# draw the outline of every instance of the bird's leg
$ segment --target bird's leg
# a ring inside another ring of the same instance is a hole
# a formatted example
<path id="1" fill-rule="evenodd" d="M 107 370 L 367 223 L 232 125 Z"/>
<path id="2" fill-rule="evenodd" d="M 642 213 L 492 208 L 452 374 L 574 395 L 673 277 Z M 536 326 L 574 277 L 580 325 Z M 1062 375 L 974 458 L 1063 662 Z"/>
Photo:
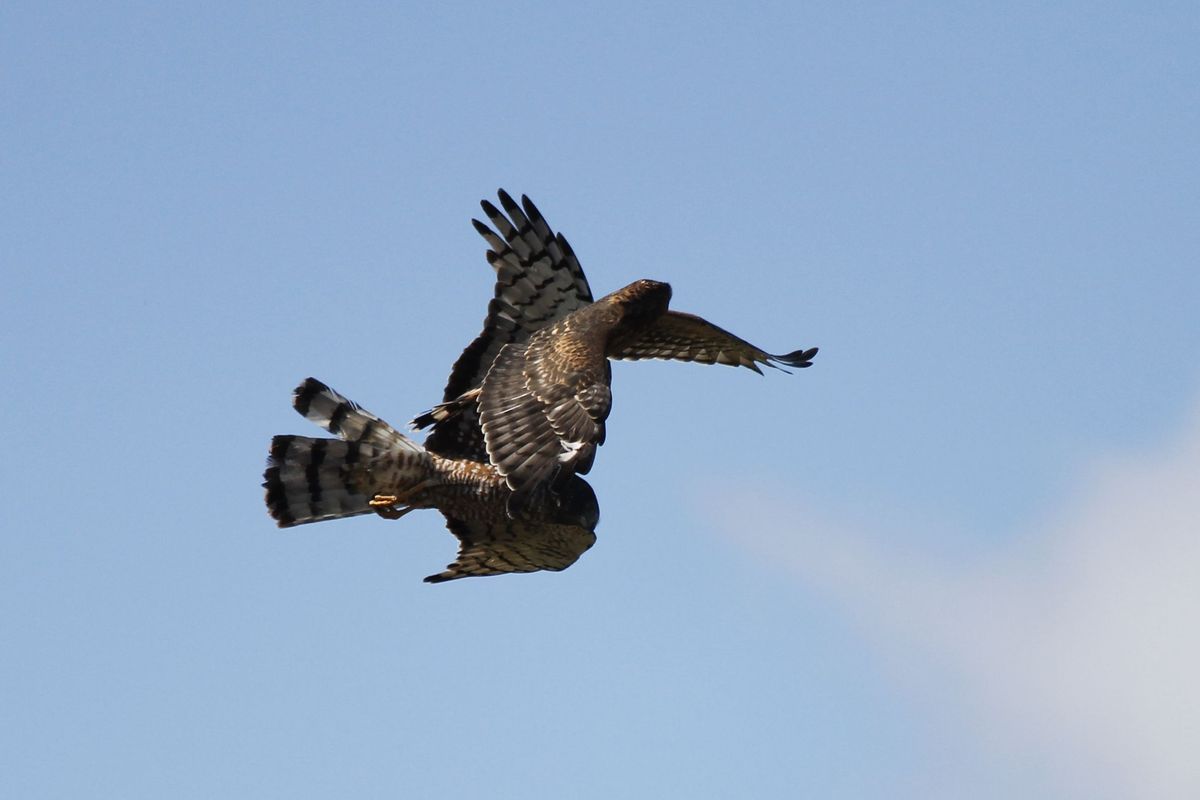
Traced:
<path id="1" fill-rule="evenodd" d="M 414 508 L 411 506 L 397 508 L 400 499 L 394 495 L 375 495 L 368 503 L 375 512 L 380 516 L 386 519 L 399 519 Z"/>
<path id="2" fill-rule="evenodd" d="M 399 494 L 375 494 L 367 504 L 381 517 L 394 520 L 402 517 L 418 506 L 412 505 L 406 505 L 408 499 L 416 496 L 422 491 L 436 482 L 432 480 L 427 480 Z"/>

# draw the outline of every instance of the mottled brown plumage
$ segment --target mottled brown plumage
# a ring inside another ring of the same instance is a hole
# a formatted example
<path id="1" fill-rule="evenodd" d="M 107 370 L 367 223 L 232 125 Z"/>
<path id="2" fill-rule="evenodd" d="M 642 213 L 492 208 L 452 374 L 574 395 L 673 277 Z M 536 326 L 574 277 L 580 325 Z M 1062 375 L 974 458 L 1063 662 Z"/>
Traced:
<path id="1" fill-rule="evenodd" d="M 486 258 L 496 271 L 495 290 L 482 331 L 454 363 L 440 405 L 413 421 L 416 428 L 434 426 L 423 448 L 312 378 L 296 389 L 296 409 L 341 439 L 276 436 L 265 478 L 268 509 L 281 527 L 374 512 L 394 519 L 416 508 L 439 508 L 460 543 L 459 559 L 444 572 L 425 579 L 434 583 L 459 577 L 566 568 L 593 544 L 600 511 L 591 487 L 577 475 L 589 472 L 612 404 L 610 359 L 658 358 L 744 366 L 761 373 L 759 365 L 808 367 L 817 348 L 775 356 L 696 316 L 668 310 L 670 286 L 642 279 L 593 303 L 587 280 L 566 238 L 553 232 L 527 196 L 519 204 L 501 189 L 500 209 L 485 200 L 481 205 L 490 224 L 472 221 L 489 246 Z"/>
<path id="2" fill-rule="evenodd" d="M 525 342 L 531 334 L 574 311 L 592 303 L 592 294 L 578 261 L 565 237 L 552 231 L 534 204 L 523 195 L 520 206 L 502 189 L 498 196 L 504 213 L 486 199 L 480 204 L 494 231 L 478 219 L 471 222 L 490 247 L 485 256 L 497 274 L 495 287 L 482 330 L 454 363 L 443 396 L 443 404 L 412 421 L 417 429 L 435 425 L 424 445 L 430 450 L 449 457 L 488 460 L 476 404 L 476 393 L 500 350 L 507 344 Z"/>
<path id="3" fill-rule="evenodd" d="M 785 355 L 773 355 L 695 315 L 667 310 L 671 292 L 667 284 L 642 279 L 593 303 L 581 265 L 563 236 L 553 232 L 532 202 L 523 196 L 519 205 L 502 189 L 498 195 L 507 217 L 485 200 L 482 207 L 493 228 L 475 220 L 474 225 L 491 247 L 486 256 L 497 272 L 496 291 L 481 333 L 456 362 L 440 405 L 413 421 L 415 427 L 435 426 L 426 444 L 443 452 L 490 459 L 514 491 L 514 510 L 529 497 L 573 473 L 587 473 L 605 436 L 605 422 L 611 407 L 609 359 L 635 360 L 653 358 L 744 366 L 761 373 L 760 365 L 807 367 L 818 349 L 798 350 Z"/>
<path id="4" fill-rule="evenodd" d="M 526 343 L 505 345 L 481 386 L 479 413 L 490 460 L 506 478 L 515 495 L 514 506 L 518 506 L 531 491 L 553 484 L 560 475 L 589 472 L 597 446 L 605 440 L 605 423 L 611 408 L 609 354 L 638 336 L 666 311 L 671 289 L 665 284 L 642 279 L 535 332 Z"/>

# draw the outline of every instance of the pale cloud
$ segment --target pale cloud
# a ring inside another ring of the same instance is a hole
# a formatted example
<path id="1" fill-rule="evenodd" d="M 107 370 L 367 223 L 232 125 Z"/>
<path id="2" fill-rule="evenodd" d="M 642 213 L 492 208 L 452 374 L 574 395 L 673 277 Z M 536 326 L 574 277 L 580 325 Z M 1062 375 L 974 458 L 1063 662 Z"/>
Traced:
<path id="1" fill-rule="evenodd" d="M 913 546 L 893 526 L 847 525 L 808 516 L 794 527 L 781 524 L 764 497 L 758 519 L 728 518 L 728 534 L 761 556 L 798 576 L 807 587 L 839 603 L 908 682 L 914 675 L 939 674 L 955 687 L 951 702 L 980 729 L 980 741 L 1007 753 L 1030 752 L 1065 786 L 1103 788 L 1107 797 L 1200 798 L 1200 413 L 1174 446 L 1148 456 L 1114 458 L 1080 478 L 1079 488 L 1054 516 L 1006 540 L 1012 544 L 965 560 L 957 547 L 953 557 L 925 539 Z"/>

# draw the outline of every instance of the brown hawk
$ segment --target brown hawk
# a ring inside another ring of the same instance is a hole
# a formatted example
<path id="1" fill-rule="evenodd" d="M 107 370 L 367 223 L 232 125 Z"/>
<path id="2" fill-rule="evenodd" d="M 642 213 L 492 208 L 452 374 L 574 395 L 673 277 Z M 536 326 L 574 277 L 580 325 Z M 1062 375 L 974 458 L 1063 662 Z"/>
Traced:
<path id="1" fill-rule="evenodd" d="M 502 189 L 498 195 L 505 214 L 485 200 L 481 205 L 493 228 L 475 219 L 472 223 L 491 247 L 486 256 L 497 272 L 497 283 L 483 331 L 456 361 L 441 404 L 412 422 L 415 427 L 435 426 L 428 441 L 446 445 L 459 454 L 482 458 L 481 449 L 513 490 L 509 511 L 514 512 L 561 479 L 588 472 L 605 434 L 605 421 L 611 408 L 609 359 L 665 359 L 744 366 L 762 374 L 759 365 L 809 367 L 817 347 L 775 356 L 695 315 L 668 310 L 671 290 L 668 284 L 641 279 L 593 303 L 590 288 L 578 260 L 563 235 L 554 233 L 529 198 L 523 195 L 520 206 Z"/>
<path id="2" fill-rule="evenodd" d="M 759 365 L 807 367 L 817 348 L 774 356 L 698 317 L 668 310 L 670 286 L 650 280 L 638 281 L 594 303 L 585 275 L 564 236 L 553 232 L 527 196 L 519 206 L 503 189 L 499 195 L 505 214 L 485 200 L 481 205 L 495 230 L 474 219 L 474 225 L 490 246 L 487 256 L 498 277 L 483 329 L 454 364 L 440 405 L 413 421 L 416 428 L 434 426 L 423 447 L 313 378 L 295 390 L 295 409 L 341 439 L 275 436 L 264 481 L 268 509 L 281 527 L 369 513 L 395 519 L 416 508 L 438 508 L 461 543 L 458 558 L 445 572 L 425 578 L 431 583 L 469 576 L 565 569 L 593 544 L 600 511 L 592 488 L 575 474 L 589 471 L 611 404 L 609 359 L 661 358 L 745 366 L 760 372 Z"/>
<path id="3" fill-rule="evenodd" d="M 301 415 L 341 438 L 331 439 L 284 435 L 274 436 L 264 482 L 268 512 L 283 527 L 371 513 L 395 519 L 414 509 L 435 508 L 444 515 L 448 528 L 461 541 L 458 557 L 444 572 L 425 578 L 427 582 L 441 582 L 463 577 L 565 569 L 594 544 L 600 509 L 591 487 L 582 478 L 572 477 L 559 491 L 543 495 L 544 502 L 527 506 L 518 519 L 505 513 L 510 491 L 502 475 L 489 463 L 463 458 L 447 458 L 418 444 L 315 379 L 309 378 L 294 391 L 294 406 Z"/>

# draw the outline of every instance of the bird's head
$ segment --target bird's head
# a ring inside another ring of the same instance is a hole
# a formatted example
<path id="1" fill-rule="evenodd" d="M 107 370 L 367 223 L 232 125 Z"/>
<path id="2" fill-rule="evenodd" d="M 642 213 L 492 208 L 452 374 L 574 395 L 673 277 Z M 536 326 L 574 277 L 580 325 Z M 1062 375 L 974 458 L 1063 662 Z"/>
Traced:
<path id="1" fill-rule="evenodd" d="M 672 293 L 670 285 L 666 283 L 647 279 L 641 279 L 628 285 L 609 296 L 622 310 L 624 319 L 636 324 L 640 322 L 649 324 L 667 312 Z"/>
<path id="2" fill-rule="evenodd" d="M 555 521 L 564 524 L 577 525 L 589 531 L 594 531 L 599 522 L 600 512 L 597 498 L 590 484 L 575 474 L 556 489 L 553 493 L 557 507 L 554 514 Z"/>

